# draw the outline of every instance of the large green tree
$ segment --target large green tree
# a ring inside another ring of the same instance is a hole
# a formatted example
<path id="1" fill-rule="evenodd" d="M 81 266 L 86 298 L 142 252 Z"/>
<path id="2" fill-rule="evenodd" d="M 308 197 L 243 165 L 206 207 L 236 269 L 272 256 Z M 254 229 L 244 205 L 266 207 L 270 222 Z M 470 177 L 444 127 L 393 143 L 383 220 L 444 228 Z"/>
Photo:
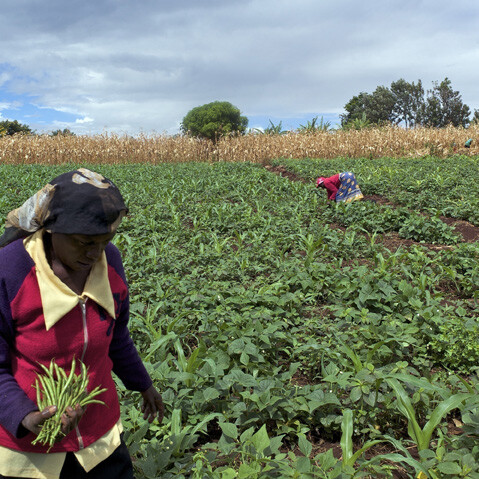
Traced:
<path id="1" fill-rule="evenodd" d="M 393 122 L 397 124 L 403 122 L 406 128 L 412 127 L 421 121 L 421 113 L 424 100 L 424 90 L 420 79 L 416 85 L 414 82 L 410 83 L 400 78 L 398 81 L 391 83 L 390 90 L 392 93 L 394 100 L 394 104 L 392 112 Z"/>
<path id="2" fill-rule="evenodd" d="M 450 80 L 446 77 L 441 83 L 433 82 L 434 86 L 433 89 L 428 91 L 428 96 L 424 104 L 423 111 L 423 115 L 422 124 L 434 127 L 444 127 L 449 125 L 466 127 L 469 123 L 470 110 L 467 105 L 463 103 L 462 98 L 459 92 L 452 89 Z"/>
<path id="3" fill-rule="evenodd" d="M 189 111 L 181 123 L 181 129 L 183 133 L 197 137 L 206 138 L 214 141 L 223 136 L 231 134 L 245 134 L 248 123 L 247 117 L 241 115 L 240 110 L 229 102 L 223 101 L 216 101 L 200 106 L 196 107 Z"/>
<path id="4" fill-rule="evenodd" d="M 355 120 L 359 121 L 366 117 L 369 123 L 378 124 L 392 121 L 392 113 L 394 105 L 394 97 L 390 90 L 386 87 L 382 86 L 378 86 L 372 94 L 362 92 L 358 95 L 353 97 L 345 106 L 346 114 L 340 116 L 342 126 L 351 125 Z"/>
<path id="5" fill-rule="evenodd" d="M 0 122 L 0 136 L 7 135 L 13 135 L 17 133 L 29 134 L 33 133 L 30 127 L 27 125 L 19 123 L 17 120 L 9 121 L 11 120 L 4 120 Z"/>

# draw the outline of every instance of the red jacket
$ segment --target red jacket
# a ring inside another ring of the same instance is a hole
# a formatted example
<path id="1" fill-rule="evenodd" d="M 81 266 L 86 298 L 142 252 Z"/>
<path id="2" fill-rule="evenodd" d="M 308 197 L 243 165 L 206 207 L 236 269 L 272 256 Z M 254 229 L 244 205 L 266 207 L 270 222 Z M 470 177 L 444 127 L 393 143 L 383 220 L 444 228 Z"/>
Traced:
<path id="1" fill-rule="evenodd" d="M 27 413 L 36 409 L 36 392 L 33 386 L 37 372 L 41 371 L 37 361 L 48 366 L 52 357 L 68 374 L 73 356 L 83 361 L 89 369 L 89 391 L 100 385 L 108 390 L 95 398 L 103 401 L 107 405 L 93 404 L 88 406 L 76 429 L 52 447 L 51 452 L 76 451 L 91 444 L 111 429 L 117 422 L 120 416 L 119 400 L 111 373 L 113 369 L 128 389 L 144 391 L 151 385 L 151 380 L 143 365 L 129 334 L 127 326 L 129 311 L 128 290 L 118 250 L 110 243 L 106 249 L 108 268 L 108 276 L 115 304 L 116 318 L 110 317 L 102 307 L 89 298 L 84 304 L 84 309 L 80 303 L 47 331 L 45 327 L 41 298 L 35 271 L 35 265 L 25 250 L 21 239 L 0 250 L 0 446 L 27 452 L 45 453 L 49 446 L 31 445 L 34 435 L 21 433 L 20 422 Z"/>
<path id="2" fill-rule="evenodd" d="M 323 183 L 322 183 L 326 189 L 328 194 L 328 200 L 332 201 L 335 200 L 336 194 L 341 184 L 340 181 L 340 177 L 339 173 L 330 177 L 324 178 L 323 179 Z"/>

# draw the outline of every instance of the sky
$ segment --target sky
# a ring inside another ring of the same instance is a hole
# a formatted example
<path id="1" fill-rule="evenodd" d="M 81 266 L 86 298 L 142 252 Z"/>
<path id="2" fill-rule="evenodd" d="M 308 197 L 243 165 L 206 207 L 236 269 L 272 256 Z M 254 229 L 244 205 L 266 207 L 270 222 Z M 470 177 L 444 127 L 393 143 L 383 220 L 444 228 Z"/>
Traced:
<path id="1" fill-rule="evenodd" d="M 472 111 L 479 108 L 479 1 L 471 0 L 242 0 L 16 0 L 3 9 L 0 18 L 0 120 L 17 120 L 41 134 L 66 128 L 78 134 L 158 135 L 178 133 L 183 117 L 193 108 L 216 100 L 232 102 L 249 121 L 249 128 L 263 128 L 281 123 L 284 130 L 294 129 L 316 117 L 337 126 L 347 101 L 362 91 L 371 93 L 380 85 L 388 86 L 401 78 L 409 82 L 421 81 L 426 90 L 447 77 Z"/>

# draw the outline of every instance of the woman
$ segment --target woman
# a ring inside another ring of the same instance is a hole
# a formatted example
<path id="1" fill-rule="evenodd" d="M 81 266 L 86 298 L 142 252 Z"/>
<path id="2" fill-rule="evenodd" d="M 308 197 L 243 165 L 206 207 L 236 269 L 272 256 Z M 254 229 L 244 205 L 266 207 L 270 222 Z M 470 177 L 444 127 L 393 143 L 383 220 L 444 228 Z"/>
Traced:
<path id="1" fill-rule="evenodd" d="M 133 479 L 132 462 L 122 438 L 119 402 L 111 372 L 115 373 L 128 389 L 139 391 L 143 398 L 142 412 L 149 422 L 163 417 L 163 405 L 161 396 L 154 387 L 133 343 L 127 327 L 129 312 L 128 289 L 119 252 L 110 242 L 127 210 L 120 192 L 112 182 L 101 175 L 84 168 L 57 177 L 17 209 L 8 214 L 5 231 L 0 240 L 0 419 L 0 478 L 14 477 L 58 479 L 76 478 Z M 95 398 L 106 404 L 91 404 L 84 409 L 72 403 L 61 415 L 63 437 L 48 452 L 48 446 L 32 443 L 44 422 L 56 413 L 55 403 L 39 412 L 36 402 L 35 379 L 41 371 L 39 363 L 48 366 L 52 359 L 69 374 L 74 356 L 89 368 L 89 391 L 98 386 L 107 390 Z"/>
<path id="2" fill-rule="evenodd" d="M 363 198 L 363 195 L 357 183 L 355 176 L 352 172 L 344 172 L 328 177 L 319 177 L 316 181 L 316 187 L 321 187 L 327 189 L 328 200 L 332 201 L 348 203 L 352 201 L 358 200 Z"/>

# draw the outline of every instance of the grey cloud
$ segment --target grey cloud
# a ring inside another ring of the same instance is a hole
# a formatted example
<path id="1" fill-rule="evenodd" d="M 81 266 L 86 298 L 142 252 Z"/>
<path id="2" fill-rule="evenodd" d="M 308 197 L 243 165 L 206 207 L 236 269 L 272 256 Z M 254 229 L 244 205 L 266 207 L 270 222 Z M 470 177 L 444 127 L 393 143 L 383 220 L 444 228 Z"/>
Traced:
<path id="1" fill-rule="evenodd" d="M 479 56 L 476 30 L 479 8 L 473 0 L 452 3 L 441 0 L 368 1 L 340 0 L 329 2 L 309 0 L 196 1 L 143 1 L 134 3 L 126 0 L 71 1 L 66 9 L 64 1 L 23 0 L 2 11 L 0 25 L 5 39 L 0 56 L 0 64 L 8 65 L 8 75 L 0 70 L 0 87 L 19 93 L 33 95 L 42 106 L 63 109 L 94 121 L 72 127 L 100 131 L 106 126 L 114 130 L 174 130 L 190 107 L 218 99 L 232 101 L 247 115 L 300 115 L 306 112 L 341 112 L 346 102 L 359 91 L 372 91 L 379 85 L 387 85 L 401 77 L 413 82 L 420 78 L 426 88 L 448 76 L 472 108 L 479 107 L 476 93 L 474 68 Z"/>

